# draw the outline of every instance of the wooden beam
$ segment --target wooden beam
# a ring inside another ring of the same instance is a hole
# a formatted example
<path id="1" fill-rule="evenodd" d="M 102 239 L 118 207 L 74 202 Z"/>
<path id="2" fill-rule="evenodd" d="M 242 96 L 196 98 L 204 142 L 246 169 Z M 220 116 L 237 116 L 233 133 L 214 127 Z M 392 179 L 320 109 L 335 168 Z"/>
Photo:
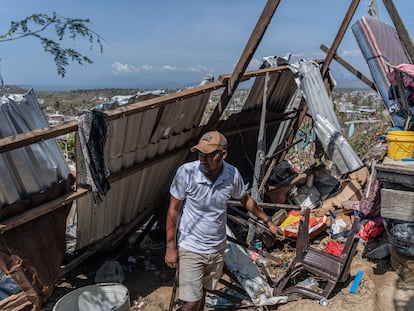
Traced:
<path id="1" fill-rule="evenodd" d="M 33 208 L 18 215 L 1 221 L 0 224 L 0 233 L 3 233 L 35 219 L 41 216 L 51 212 L 64 206 L 81 197 L 85 196 L 89 191 L 88 189 L 81 188 L 75 191 L 64 195 L 53 200 L 43 204 L 37 207 Z"/>
<path id="2" fill-rule="evenodd" d="M 336 61 L 353 74 L 359 79 L 363 82 L 374 91 L 376 92 L 377 90 L 375 84 L 367 77 L 361 72 L 356 69 L 342 58 L 335 53 L 334 53 L 333 57 Z M 324 53 L 329 53 L 329 48 L 322 44 L 320 47 L 322 51 L 326 52 Z"/>
<path id="3" fill-rule="evenodd" d="M 290 70 L 289 66 L 283 65 L 282 66 L 278 66 L 260 69 L 247 71 L 242 76 L 240 81 L 246 81 L 250 79 L 255 77 L 264 75 L 268 73 L 269 73 L 269 75 L 279 74 L 281 72 L 286 70 Z M 233 75 L 229 74 L 223 74 L 218 77 L 218 81 L 219 81 L 223 82 L 223 87 L 231 77 Z"/>
<path id="4" fill-rule="evenodd" d="M 24 133 L 0 139 L 0 153 L 13 150 L 22 147 L 42 141 L 53 138 L 79 130 L 78 129 L 78 121 L 74 120 L 74 121 L 63 122 L 51 127 L 40 128 Z"/>
<path id="5" fill-rule="evenodd" d="M 410 191 L 405 191 L 383 188 L 381 191 L 381 207 L 380 212 L 382 217 L 400 220 L 410 222 L 414 222 L 414 192 Z"/>
<path id="6" fill-rule="evenodd" d="M 242 78 L 245 71 L 256 51 L 258 46 L 261 41 L 268 26 L 281 0 L 268 0 L 256 25 L 237 64 L 230 78 L 227 82 L 227 87 L 223 92 L 219 101 L 219 102 L 205 127 L 206 131 L 215 128 L 223 111 L 224 111 L 237 88 Z"/>
<path id="7" fill-rule="evenodd" d="M 180 101 L 206 93 L 207 93 L 224 86 L 223 82 L 217 81 L 204 85 L 195 87 L 163 96 L 141 101 L 118 107 L 114 109 L 104 112 L 109 116 L 109 120 L 113 120 L 121 118 L 138 113 L 144 111 L 158 107 L 162 107 L 169 104 Z"/>
<path id="8" fill-rule="evenodd" d="M 329 67 L 336 52 L 340 44 L 352 18 L 359 4 L 360 0 L 352 0 L 352 2 L 346 14 L 342 23 L 327 55 L 324 62 L 321 70 L 321 74 L 324 79 Z"/>
<path id="9" fill-rule="evenodd" d="M 300 206 L 296 205 L 289 204 L 275 203 L 269 203 L 257 202 L 258 206 L 262 208 L 269 209 L 291 209 L 300 210 L 301 208 Z M 228 204 L 229 204 L 237 206 L 242 206 L 241 202 L 236 200 L 229 200 Z"/>
<path id="10" fill-rule="evenodd" d="M 392 0 L 383 0 L 384 5 L 387 10 L 394 25 L 397 31 L 397 33 L 402 44 L 404 50 L 407 56 L 410 60 L 411 65 L 414 60 L 414 45 L 412 40 L 394 4 Z"/>

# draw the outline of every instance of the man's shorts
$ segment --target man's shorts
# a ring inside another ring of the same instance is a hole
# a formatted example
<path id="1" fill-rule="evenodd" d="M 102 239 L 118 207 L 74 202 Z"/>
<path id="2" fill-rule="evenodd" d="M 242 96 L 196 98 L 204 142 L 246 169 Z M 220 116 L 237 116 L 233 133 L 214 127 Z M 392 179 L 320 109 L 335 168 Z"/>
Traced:
<path id="1" fill-rule="evenodd" d="M 179 296 L 181 300 L 188 302 L 194 302 L 200 300 L 203 295 L 203 287 L 207 290 L 213 290 L 221 277 L 224 263 L 224 251 L 218 252 L 211 254 L 201 254 L 190 251 L 179 246 Z"/>

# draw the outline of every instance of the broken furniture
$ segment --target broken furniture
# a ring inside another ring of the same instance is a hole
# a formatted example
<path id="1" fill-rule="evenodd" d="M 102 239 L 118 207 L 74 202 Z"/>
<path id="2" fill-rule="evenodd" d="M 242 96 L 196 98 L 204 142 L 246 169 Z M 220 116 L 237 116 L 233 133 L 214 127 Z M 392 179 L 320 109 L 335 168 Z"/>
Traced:
<path id="1" fill-rule="evenodd" d="M 360 217 L 355 217 L 352 227 L 350 231 L 342 253 L 339 258 L 310 246 L 309 241 L 309 231 L 308 233 L 310 214 L 310 209 L 306 209 L 304 215 L 301 219 L 296 247 L 296 257 L 286 271 L 275 291 L 275 295 L 279 295 L 296 293 L 314 299 L 319 299 L 320 305 L 327 305 L 329 296 L 337 284 L 348 280 L 351 263 L 356 251 L 357 246 L 359 239 L 357 235 Z M 323 281 L 326 285 L 322 288 L 320 284 L 321 292 L 316 289 L 309 288 L 296 284 L 292 284 L 293 279 L 301 272 L 307 272 L 313 274 L 322 283 Z"/>
<path id="2" fill-rule="evenodd" d="M 391 264 L 401 279 L 405 282 L 413 283 L 413 277 L 412 268 L 414 261 L 414 242 L 413 238 L 414 226 L 414 161 L 393 160 L 387 156 L 382 163 L 377 165 L 377 179 L 382 182 L 380 215 L 384 218 L 384 226 L 387 233 L 390 246 Z"/>

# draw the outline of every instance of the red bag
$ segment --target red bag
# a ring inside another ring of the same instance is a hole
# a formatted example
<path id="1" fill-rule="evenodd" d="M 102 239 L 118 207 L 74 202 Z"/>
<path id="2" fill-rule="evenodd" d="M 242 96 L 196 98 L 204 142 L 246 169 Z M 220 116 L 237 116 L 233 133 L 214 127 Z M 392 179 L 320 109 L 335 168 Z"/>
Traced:
<path id="1" fill-rule="evenodd" d="M 377 236 L 381 235 L 384 230 L 384 226 L 383 221 L 381 217 L 375 217 L 374 219 L 370 220 L 362 227 L 361 228 L 359 232 L 359 236 L 365 241 L 370 241 L 374 240 Z"/>
<path id="2" fill-rule="evenodd" d="M 324 252 L 335 256 L 338 257 L 341 255 L 344 248 L 344 245 L 338 242 L 334 241 L 330 241 L 326 244 L 328 245 L 322 250 Z"/>

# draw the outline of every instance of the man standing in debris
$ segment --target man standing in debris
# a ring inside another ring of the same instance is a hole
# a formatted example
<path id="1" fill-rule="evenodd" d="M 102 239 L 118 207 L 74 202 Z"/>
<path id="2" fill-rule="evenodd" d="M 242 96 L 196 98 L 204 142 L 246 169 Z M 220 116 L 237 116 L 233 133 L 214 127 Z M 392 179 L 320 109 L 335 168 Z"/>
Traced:
<path id="1" fill-rule="evenodd" d="M 239 172 L 235 167 L 224 161 L 227 156 L 227 141 L 223 134 L 216 131 L 211 131 L 202 136 L 198 144 L 191 148 L 192 152 L 198 151 L 198 160 L 184 164 L 177 171 L 170 188 L 171 195 L 166 224 L 166 246 L 165 263 L 172 268 L 179 268 L 179 298 L 184 301 L 183 311 L 197 310 L 204 305 L 205 291 L 214 289 L 222 273 L 224 262 L 223 256 L 226 244 L 227 203 L 230 198 L 238 199 L 244 207 L 266 223 L 270 231 L 276 236 L 283 236 L 283 232 L 271 222 L 271 218 L 260 209 L 255 201 L 246 191 L 243 180 Z"/>

